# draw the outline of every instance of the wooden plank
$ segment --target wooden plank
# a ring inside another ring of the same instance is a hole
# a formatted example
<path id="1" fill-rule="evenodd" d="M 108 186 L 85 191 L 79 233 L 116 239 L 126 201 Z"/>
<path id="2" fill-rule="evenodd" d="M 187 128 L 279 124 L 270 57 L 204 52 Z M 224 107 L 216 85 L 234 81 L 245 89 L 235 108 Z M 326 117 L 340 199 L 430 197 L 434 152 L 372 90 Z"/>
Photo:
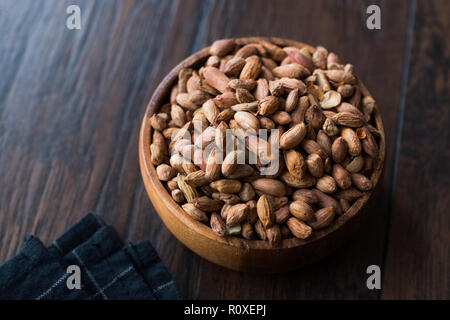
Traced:
<path id="1" fill-rule="evenodd" d="M 386 194 L 390 194 L 390 174 L 395 136 L 408 3 L 403 1 L 376 2 L 382 7 L 382 31 L 370 31 L 365 28 L 365 8 L 373 2 L 329 1 L 307 2 L 277 1 L 165 1 L 161 2 L 137 1 L 79 1 L 83 18 L 82 31 L 69 31 L 64 26 L 66 17 L 65 10 L 71 1 L 49 0 L 44 2 L 8 0 L 0 3 L 0 66 L 4 76 L 0 78 L 0 172 L 3 186 L 0 192 L 0 263 L 19 251 L 25 234 L 34 233 L 49 243 L 90 209 L 99 212 L 127 240 L 150 239 L 186 298 L 377 298 L 377 293 L 368 291 L 365 286 L 365 267 L 370 264 L 381 264 L 387 212 Z M 348 245 L 331 257 L 309 268 L 288 274 L 272 276 L 240 274 L 212 265 L 189 251 L 170 234 L 152 208 L 140 178 L 137 153 L 137 142 L 141 116 L 154 88 L 171 67 L 195 49 L 199 49 L 217 38 L 244 35 L 275 35 L 327 46 L 354 65 L 360 76 L 370 89 L 383 112 L 388 144 L 387 168 L 377 206 L 369 220 Z"/>
<path id="2" fill-rule="evenodd" d="M 450 182 L 450 150 L 448 125 L 450 120 L 448 107 L 450 102 L 448 93 L 449 85 L 448 79 L 450 55 L 448 40 L 450 2 L 443 1 L 418 1 L 417 6 L 409 73 L 400 152 L 398 162 L 398 172 L 394 198 L 392 220 L 390 231 L 383 299 L 450 299 L 449 284 L 449 247 L 450 239 L 448 230 L 450 223 L 448 212 L 450 205 L 450 199 L 448 195 Z"/>
<path id="3" fill-rule="evenodd" d="M 66 30 L 66 8 L 72 1 L 51 0 L 45 1 L 10 1 L 0 2 L 0 67 L 2 71 L 0 83 L 0 174 L 3 186 L 0 191 L 0 264 L 19 251 L 25 235 L 33 233 L 48 244 L 88 211 L 95 211 L 116 228 L 126 241 L 150 238 L 166 263 L 171 264 L 170 270 L 181 285 L 191 272 L 191 267 L 183 261 L 190 253 L 166 230 L 149 202 L 141 180 L 138 161 L 138 136 L 141 119 L 152 92 L 164 75 L 180 60 L 190 53 L 196 32 L 200 1 L 77 1 L 82 13 L 82 29 L 75 31 Z"/>
<path id="4" fill-rule="evenodd" d="M 396 132 L 397 114 L 409 3 L 404 1 L 375 2 L 329 1 L 257 1 L 215 1 L 207 11 L 209 13 L 199 47 L 209 44 L 215 39 L 235 36 L 264 35 L 290 38 L 316 45 L 320 44 L 334 51 L 345 60 L 353 63 L 358 74 L 376 99 L 381 110 L 386 131 L 388 155 L 386 159 L 386 168 L 380 191 L 374 199 L 375 204 L 368 208 L 372 213 L 369 219 L 347 245 L 330 257 L 308 268 L 287 274 L 264 276 L 244 274 L 226 270 L 202 260 L 199 267 L 201 269 L 200 280 L 191 280 L 194 285 L 199 287 L 198 294 L 189 298 L 240 299 L 277 299 L 354 298 L 375 299 L 379 297 L 379 292 L 368 290 L 366 286 L 366 267 L 372 264 L 383 265 L 385 230 L 388 223 L 388 196 L 390 192 L 390 182 L 392 157 Z M 380 6 L 382 13 L 382 30 L 371 31 L 366 28 L 366 6 L 376 3 Z"/>

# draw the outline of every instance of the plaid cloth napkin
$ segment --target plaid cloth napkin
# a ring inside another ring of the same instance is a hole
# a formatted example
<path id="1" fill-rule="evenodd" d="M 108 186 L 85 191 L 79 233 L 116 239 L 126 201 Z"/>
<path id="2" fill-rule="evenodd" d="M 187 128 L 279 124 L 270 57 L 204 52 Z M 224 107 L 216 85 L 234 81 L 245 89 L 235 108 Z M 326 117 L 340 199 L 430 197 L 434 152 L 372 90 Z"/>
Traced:
<path id="1" fill-rule="evenodd" d="M 172 299 L 182 299 L 181 295 L 156 252 L 148 241 L 142 241 L 124 248 L 123 244 L 115 230 L 111 227 L 103 223 L 99 216 L 89 213 L 74 225 L 48 247 L 45 247 L 39 239 L 33 236 L 29 236 L 20 252 L 0 267 L 0 299 L 24 299 L 29 300 L 56 299 L 60 300 L 73 299 L 101 300 L 116 299 L 149 299 L 153 300 Z M 79 267 L 81 272 L 81 289 L 69 289 L 67 283 L 68 278 L 74 273 L 66 271 L 69 265 L 75 265 Z"/>

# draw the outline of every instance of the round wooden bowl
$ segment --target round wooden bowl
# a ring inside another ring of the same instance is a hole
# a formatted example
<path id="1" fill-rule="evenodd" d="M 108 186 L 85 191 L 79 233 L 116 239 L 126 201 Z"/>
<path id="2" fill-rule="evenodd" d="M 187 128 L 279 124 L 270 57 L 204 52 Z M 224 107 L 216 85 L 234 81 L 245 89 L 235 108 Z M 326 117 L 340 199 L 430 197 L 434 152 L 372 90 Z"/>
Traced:
<path id="1" fill-rule="evenodd" d="M 155 168 L 150 160 L 151 128 L 149 119 L 159 108 L 163 104 L 169 100 L 170 90 L 177 78 L 179 70 L 184 67 L 195 67 L 204 63 L 209 54 L 209 46 L 187 58 L 170 71 L 155 91 L 147 107 L 141 126 L 139 144 L 139 151 L 140 167 L 146 190 L 157 212 L 169 230 L 187 247 L 202 257 L 212 262 L 228 268 L 240 271 L 264 273 L 275 273 L 289 271 L 312 263 L 326 256 L 340 246 L 358 227 L 364 217 L 368 214 L 367 210 L 362 210 L 370 197 L 373 191 L 366 193 L 358 200 L 328 228 L 313 232 L 311 237 L 306 240 L 294 238 L 282 240 L 281 246 L 276 247 L 270 246 L 267 241 L 251 240 L 234 237 L 218 237 L 209 226 L 194 220 L 184 212 L 178 204 L 174 201 L 157 176 Z M 375 188 L 381 176 L 385 155 L 385 138 L 382 120 L 379 110 L 375 109 L 373 114 L 375 119 L 375 125 L 381 134 L 379 145 L 379 157 L 375 162 L 371 179 Z M 281 46 L 291 46 L 302 47 L 307 45 L 300 42 L 285 39 L 252 37 L 235 39 L 243 43 L 257 42 L 263 39 L 271 41 Z M 360 83 L 363 93 L 368 94 L 367 89 Z"/>

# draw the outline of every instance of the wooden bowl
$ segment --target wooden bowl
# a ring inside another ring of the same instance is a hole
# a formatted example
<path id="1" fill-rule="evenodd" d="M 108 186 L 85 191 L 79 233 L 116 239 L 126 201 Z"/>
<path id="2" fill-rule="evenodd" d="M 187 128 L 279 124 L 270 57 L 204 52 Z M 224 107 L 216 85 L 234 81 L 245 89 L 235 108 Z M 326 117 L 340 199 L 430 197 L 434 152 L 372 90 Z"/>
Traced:
<path id="1" fill-rule="evenodd" d="M 366 194 L 358 200 L 328 228 L 313 232 L 311 237 L 306 240 L 294 238 L 282 240 L 281 246 L 276 247 L 270 246 L 267 241 L 250 240 L 234 237 L 218 237 L 209 226 L 194 220 L 184 212 L 181 208 L 172 198 L 158 178 L 155 168 L 150 160 L 151 128 L 149 120 L 153 113 L 163 104 L 169 100 L 170 90 L 177 78 L 179 70 L 184 67 L 195 67 L 204 63 L 209 53 L 209 46 L 187 58 L 170 71 L 155 91 L 147 107 L 141 126 L 139 144 L 139 151 L 140 167 L 146 190 L 157 212 L 169 230 L 187 247 L 204 258 L 212 262 L 228 268 L 240 271 L 264 273 L 275 273 L 289 271 L 312 263 L 332 252 L 344 242 L 358 227 L 362 219 L 369 213 L 362 209 L 370 197 L 373 191 Z M 381 116 L 377 108 L 373 113 L 375 120 L 375 124 L 381 135 L 379 146 L 380 152 L 371 179 L 375 188 L 382 172 L 385 155 L 385 135 Z M 277 38 L 265 38 L 281 46 L 291 46 L 302 47 L 307 45 L 300 42 Z M 242 43 L 256 42 L 264 38 L 237 38 Z M 363 93 L 368 94 L 367 90 L 360 82 Z"/>

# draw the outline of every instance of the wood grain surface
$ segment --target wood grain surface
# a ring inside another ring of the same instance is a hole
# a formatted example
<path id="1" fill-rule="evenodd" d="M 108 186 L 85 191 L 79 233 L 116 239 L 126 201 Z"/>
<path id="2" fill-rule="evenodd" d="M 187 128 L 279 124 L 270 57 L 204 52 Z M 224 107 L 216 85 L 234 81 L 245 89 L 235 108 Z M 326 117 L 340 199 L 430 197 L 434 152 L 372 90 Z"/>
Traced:
<path id="1" fill-rule="evenodd" d="M 449 6 L 447 1 L 354 1 L 184 0 L 174 1 L 126 0 L 1 0 L 0 6 L 0 179 L 0 264 L 19 251 L 26 234 L 35 234 L 48 244 L 88 211 L 95 211 L 116 228 L 125 241 L 150 240 L 186 298 L 201 299 L 312 299 L 449 298 L 448 201 L 448 74 L 449 52 L 447 35 Z M 154 210 L 145 192 L 138 166 L 138 141 L 139 127 L 146 105 L 158 83 L 177 62 L 218 38 L 253 35 L 277 36 L 325 46 L 355 66 L 358 75 L 372 92 L 382 112 L 387 139 L 387 156 L 382 187 L 367 210 L 372 210 L 369 219 L 341 250 L 313 266 L 289 273 L 265 276 L 234 272 L 209 263 L 188 250 L 169 233 Z M 82 16 L 82 30 L 69 30 L 65 27 L 67 5 L 79 4 Z M 382 14 L 382 30 L 366 29 L 366 7 L 371 4 L 379 4 Z M 366 268 L 373 264 L 380 265 L 383 275 L 382 290 L 368 290 Z"/>
<path id="2" fill-rule="evenodd" d="M 384 287 L 384 297 L 388 299 L 436 299 L 449 298 L 450 290 L 449 264 L 450 254 L 449 246 L 450 242 L 449 230 L 450 222 L 449 210 L 450 206 L 449 188 L 450 184 L 450 144 L 448 127 L 450 122 L 449 111 L 450 102 L 449 93 L 450 48 L 448 41 L 450 2 L 443 0 L 434 2 L 418 2 L 411 53 L 409 74 L 404 112 L 404 121 L 400 145 L 398 165 L 387 254 Z"/>

